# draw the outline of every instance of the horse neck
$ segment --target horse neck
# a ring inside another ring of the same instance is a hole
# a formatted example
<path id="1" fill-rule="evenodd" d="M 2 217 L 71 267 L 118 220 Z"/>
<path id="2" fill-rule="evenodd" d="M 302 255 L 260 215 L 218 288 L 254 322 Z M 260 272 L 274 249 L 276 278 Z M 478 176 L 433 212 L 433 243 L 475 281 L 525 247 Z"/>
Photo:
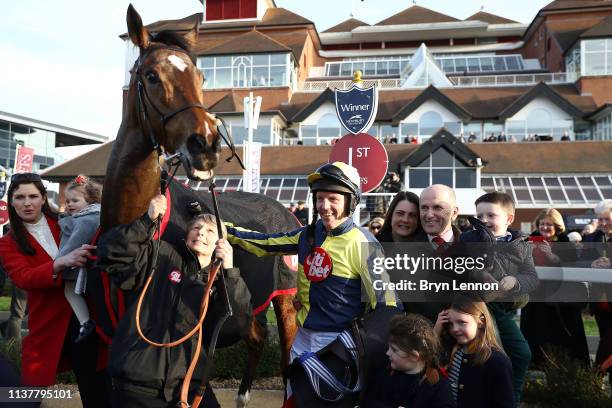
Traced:
<path id="1" fill-rule="evenodd" d="M 160 173 L 157 154 L 152 148 L 150 141 L 143 133 L 137 117 L 135 97 L 131 91 L 128 95 L 127 107 L 107 165 L 102 198 L 101 223 L 102 231 L 117 225 L 130 223 L 146 212 L 150 201 L 157 192 L 160 185 Z"/>

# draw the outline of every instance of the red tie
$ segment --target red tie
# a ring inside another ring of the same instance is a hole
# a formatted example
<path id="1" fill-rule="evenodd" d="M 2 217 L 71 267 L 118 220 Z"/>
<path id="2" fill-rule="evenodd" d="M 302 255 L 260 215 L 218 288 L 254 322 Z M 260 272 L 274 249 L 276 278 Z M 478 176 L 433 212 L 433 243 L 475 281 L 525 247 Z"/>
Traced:
<path id="1" fill-rule="evenodd" d="M 434 236 L 432 239 L 432 241 L 435 245 L 436 243 L 436 251 L 437 253 L 441 253 L 445 250 L 445 246 L 446 242 L 442 237 L 438 236 Z"/>

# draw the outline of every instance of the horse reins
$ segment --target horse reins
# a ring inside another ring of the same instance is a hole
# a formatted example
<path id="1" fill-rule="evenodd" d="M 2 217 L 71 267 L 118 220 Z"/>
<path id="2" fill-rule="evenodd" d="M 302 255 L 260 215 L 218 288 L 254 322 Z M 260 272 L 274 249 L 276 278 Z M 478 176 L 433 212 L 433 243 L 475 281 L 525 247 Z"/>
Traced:
<path id="1" fill-rule="evenodd" d="M 155 227 L 157 238 L 153 247 L 152 265 L 150 273 L 138 299 L 136 310 L 136 328 L 140 337 L 151 346 L 167 348 L 178 346 L 191 338 L 197 333 L 197 341 L 196 348 L 181 387 L 180 400 L 181 406 L 189 407 L 188 398 L 189 386 L 200 356 L 203 334 L 203 323 L 207 313 L 212 286 L 217 278 L 223 260 L 213 258 L 199 311 L 199 318 L 197 323 L 190 332 L 177 340 L 165 343 L 160 343 L 147 338 L 143 332 L 140 323 L 140 314 L 144 298 L 157 269 L 161 237 L 161 230 L 159 219 Z M 137 104 L 140 124 L 144 133 L 146 128 L 152 146 L 158 156 L 158 163 L 164 153 L 148 119 L 147 103 L 151 106 L 159 117 L 164 140 L 166 136 L 165 128 L 168 121 L 180 113 L 193 108 L 201 109 L 207 112 L 203 104 L 189 104 L 181 107 L 167 114 L 163 114 L 150 98 L 143 82 L 142 64 L 145 58 L 149 52 L 162 48 L 188 54 L 185 50 L 170 46 L 150 48 L 140 55 L 135 66 L 137 94 Z M 226 313 L 219 321 L 213 331 L 202 381 L 196 392 L 192 407 L 197 408 L 202 400 L 206 387 L 206 383 L 212 367 L 212 360 L 218 336 L 221 328 L 226 319 L 232 315 L 232 311 L 225 285 L 224 274 L 220 273 L 220 280 L 223 288 Z M 231 150 L 231 156 L 225 160 L 229 163 L 235 156 L 244 170 L 243 162 L 237 154 L 231 134 L 227 130 L 225 121 L 221 118 L 217 118 L 217 132 Z M 181 153 L 176 153 L 166 158 L 167 167 L 176 166 L 170 177 L 167 170 L 162 169 L 160 184 L 163 194 L 176 173 L 179 165 L 183 160 Z M 209 187 L 212 197 L 217 226 L 218 237 L 222 237 L 222 231 L 217 199 L 214 193 L 215 184 L 211 182 Z M 225 130 L 227 137 L 219 130 L 221 125 Z"/>

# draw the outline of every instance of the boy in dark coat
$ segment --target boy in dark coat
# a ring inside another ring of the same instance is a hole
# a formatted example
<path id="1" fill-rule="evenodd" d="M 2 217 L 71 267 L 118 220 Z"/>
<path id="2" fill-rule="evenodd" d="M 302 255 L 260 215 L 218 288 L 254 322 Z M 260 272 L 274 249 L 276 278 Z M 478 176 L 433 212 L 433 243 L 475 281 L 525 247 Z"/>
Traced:
<path id="1" fill-rule="evenodd" d="M 460 241 L 468 243 L 487 243 L 495 249 L 492 264 L 489 271 L 479 271 L 480 275 L 477 279 L 482 280 L 493 280 L 499 282 L 502 297 L 510 302 L 491 302 L 487 304 L 489 310 L 494 317 L 503 347 L 511 361 L 513 367 L 515 400 L 520 402 L 521 392 L 528 366 L 531 360 L 531 352 L 528 344 L 514 320 L 517 309 L 525 305 L 528 300 L 528 294 L 536 288 L 539 282 L 533 260 L 531 246 L 525 241 L 519 232 L 508 229 L 514 219 L 515 207 L 512 199 L 507 193 L 493 192 L 482 195 L 475 202 L 478 219 L 471 221 L 477 229 L 461 234 Z"/>

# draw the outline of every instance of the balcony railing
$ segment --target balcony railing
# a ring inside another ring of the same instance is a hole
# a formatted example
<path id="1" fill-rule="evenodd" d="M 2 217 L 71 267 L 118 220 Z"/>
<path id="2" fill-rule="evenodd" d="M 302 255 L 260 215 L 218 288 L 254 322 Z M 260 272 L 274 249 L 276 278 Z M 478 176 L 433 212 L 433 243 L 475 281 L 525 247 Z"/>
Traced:
<path id="1" fill-rule="evenodd" d="M 298 91 L 303 92 L 320 92 L 328 88 L 348 89 L 352 84 L 352 80 L 332 80 L 328 81 L 309 81 L 298 84 Z M 388 79 L 366 80 L 363 81 L 364 87 L 366 88 L 376 84 L 378 89 L 396 89 L 400 88 L 400 78 L 396 79 Z"/>
<path id="2" fill-rule="evenodd" d="M 453 83 L 453 87 L 484 87 L 507 86 L 520 86 L 536 84 L 540 82 L 544 82 L 548 84 L 556 84 L 573 83 L 577 79 L 578 74 L 574 72 L 563 72 L 559 73 L 518 74 L 502 75 L 472 76 L 450 76 L 449 80 Z M 352 85 L 352 80 L 337 80 L 321 81 L 320 80 L 303 82 L 298 85 L 298 91 L 303 92 L 321 92 L 328 88 L 348 89 Z M 373 83 L 377 85 L 378 89 L 402 89 L 402 80 L 398 78 L 393 78 L 389 79 L 364 80 L 364 87 L 370 87 Z"/>
<path id="3" fill-rule="evenodd" d="M 471 76 L 449 77 L 450 81 L 457 87 L 477 87 L 510 86 L 515 86 L 530 85 L 542 82 L 549 84 L 554 84 L 573 83 L 577 78 L 577 73 L 571 72 L 561 72 L 559 73 L 518 74 L 504 75 L 476 76 Z"/>

